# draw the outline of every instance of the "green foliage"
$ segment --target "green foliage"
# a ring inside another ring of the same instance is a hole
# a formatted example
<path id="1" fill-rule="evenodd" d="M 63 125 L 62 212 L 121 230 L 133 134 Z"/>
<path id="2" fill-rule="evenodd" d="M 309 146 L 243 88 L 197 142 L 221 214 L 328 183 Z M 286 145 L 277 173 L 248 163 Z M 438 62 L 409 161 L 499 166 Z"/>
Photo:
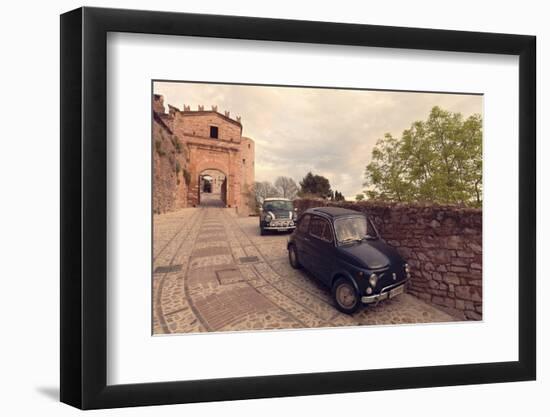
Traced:
<path id="1" fill-rule="evenodd" d="M 181 154 L 183 151 L 183 146 L 179 139 L 175 136 L 171 136 L 171 140 L 176 152 Z"/>
<path id="2" fill-rule="evenodd" d="M 331 201 L 345 201 L 345 198 L 342 193 L 336 190 L 335 191 L 331 193 Z"/>
<path id="3" fill-rule="evenodd" d="M 156 151 L 159 156 L 163 156 L 166 154 L 162 147 L 162 142 L 160 139 L 156 139 L 158 140 L 155 140 L 155 147 Z"/>
<path id="4" fill-rule="evenodd" d="M 359 195 L 358 193 L 355 197 L 356 202 L 357 201 L 361 201 L 365 199 L 365 195 L 361 193 Z"/>
<path id="5" fill-rule="evenodd" d="M 322 198 L 329 198 L 332 196 L 332 192 L 328 178 L 318 175 L 314 175 L 309 171 L 300 183 L 301 188 L 299 194 L 302 196 L 307 195 L 311 195 Z"/>
<path id="6" fill-rule="evenodd" d="M 395 138 L 388 133 L 378 141 L 372 152 L 372 161 L 366 167 L 364 185 L 368 188 L 365 192 L 369 198 L 392 201 L 409 202 L 421 201 L 454 204 L 462 204 L 478 207 L 482 205 L 482 118 L 477 113 L 464 120 L 462 114 L 448 112 L 436 106 L 431 111 L 427 121 L 415 121 L 408 130 L 404 131 L 401 138 Z"/>
<path id="7" fill-rule="evenodd" d="M 183 172 L 183 177 L 187 186 L 189 186 L 191 180 L 191 176 L 190 172 L 186 169 L 184 167 Z"/>

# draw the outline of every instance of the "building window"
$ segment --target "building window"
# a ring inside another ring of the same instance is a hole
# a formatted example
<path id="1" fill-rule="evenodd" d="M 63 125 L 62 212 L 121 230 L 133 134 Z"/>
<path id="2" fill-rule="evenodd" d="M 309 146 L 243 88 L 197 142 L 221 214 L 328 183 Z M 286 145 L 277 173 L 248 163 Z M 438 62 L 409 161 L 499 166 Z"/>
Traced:
<path id="1" fill-rule="evenodd" d="M 216 126 L 210 126 L 210 138 L 218 138 L 218 127 Z"/>

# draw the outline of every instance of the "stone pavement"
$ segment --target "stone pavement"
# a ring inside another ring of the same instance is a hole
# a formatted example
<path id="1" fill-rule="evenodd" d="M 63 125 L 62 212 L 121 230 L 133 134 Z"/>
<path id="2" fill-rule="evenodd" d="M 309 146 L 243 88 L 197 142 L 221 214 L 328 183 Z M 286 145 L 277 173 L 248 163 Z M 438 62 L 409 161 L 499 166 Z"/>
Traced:
<path id="1" fill-rule="evenodd" d="M 208 207 L 182 209 L 176 212 L 154 216 L 153 281 L 153 334 L 324 327 L 384 324 L 446 322 L 456 320 L 444 312 L 408 294 L 363 309 L 351 316 L 341 313 L 333 306 L 330 291 L 305 272 L 292 269 L 288 262 L 286 247 L 287 234 L 260 236 L 257 217 L 238 218 L 232 209 Z"/>
<path id="2" fill-rule="evenodd" d="M 222 200 L 221 193 L 201 193 L 201 206 L 216 207 L 225 207 L 225 203 Z"/>

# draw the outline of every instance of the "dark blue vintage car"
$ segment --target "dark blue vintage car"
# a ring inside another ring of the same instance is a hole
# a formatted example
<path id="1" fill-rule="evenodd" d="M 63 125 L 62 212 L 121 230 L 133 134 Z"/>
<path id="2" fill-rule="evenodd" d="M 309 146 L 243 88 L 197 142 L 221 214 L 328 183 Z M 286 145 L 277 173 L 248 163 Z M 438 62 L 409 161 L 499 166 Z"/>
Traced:
<path id="1" fill-rule="evenodd" d="M 303 267 L 309 271 L 318 279 L 332 290 L 332 295 L 336 306 L 340 311 L 350 314 L 358 310 L 362 304 L 377 303 L 382 300 L 394 297 L 404 292 L 406 284 L 410 277 L 409 267 L 397 252 L 385 243 L 378 233 L 372 221 L 361 212 L 335 207 L 309 208 L 299 218 L 297 228 L 289 238 L 287 249 L 291 266 L 297 269 Z"/>

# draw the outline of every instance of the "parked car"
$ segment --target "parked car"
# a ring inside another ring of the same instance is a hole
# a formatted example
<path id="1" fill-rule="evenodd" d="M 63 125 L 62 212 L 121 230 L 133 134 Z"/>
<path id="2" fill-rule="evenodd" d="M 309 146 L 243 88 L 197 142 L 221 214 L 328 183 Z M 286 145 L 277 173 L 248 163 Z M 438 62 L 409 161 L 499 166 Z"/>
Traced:
<path id="1" fill-rule="evenodd" d="M 260 209 L 260 215 L 259 224 L 261 235 L 265 235 L 269 231 L 293 231 L 296 227 L 295 223 L 297 219 L 297 214 L 292 201 L 286 198 L 265 198 Z"/>
<path id="2" fill-rule="evenodd" d="M 360 306 L 379 302 L 405 292 L 406 283 L 410 278 L 409 268 L 401 256 L 382 239 L 372 221 L 361 212 L 337 207 L 308 208 L 300 217 L 296 229 L 289 238 L 287 247 L 290 265 L 296 269 L 304 267 L 323 283 L 330 288 L 336 306 L 340 311 L 350 314 L 358 310 Z"/>

